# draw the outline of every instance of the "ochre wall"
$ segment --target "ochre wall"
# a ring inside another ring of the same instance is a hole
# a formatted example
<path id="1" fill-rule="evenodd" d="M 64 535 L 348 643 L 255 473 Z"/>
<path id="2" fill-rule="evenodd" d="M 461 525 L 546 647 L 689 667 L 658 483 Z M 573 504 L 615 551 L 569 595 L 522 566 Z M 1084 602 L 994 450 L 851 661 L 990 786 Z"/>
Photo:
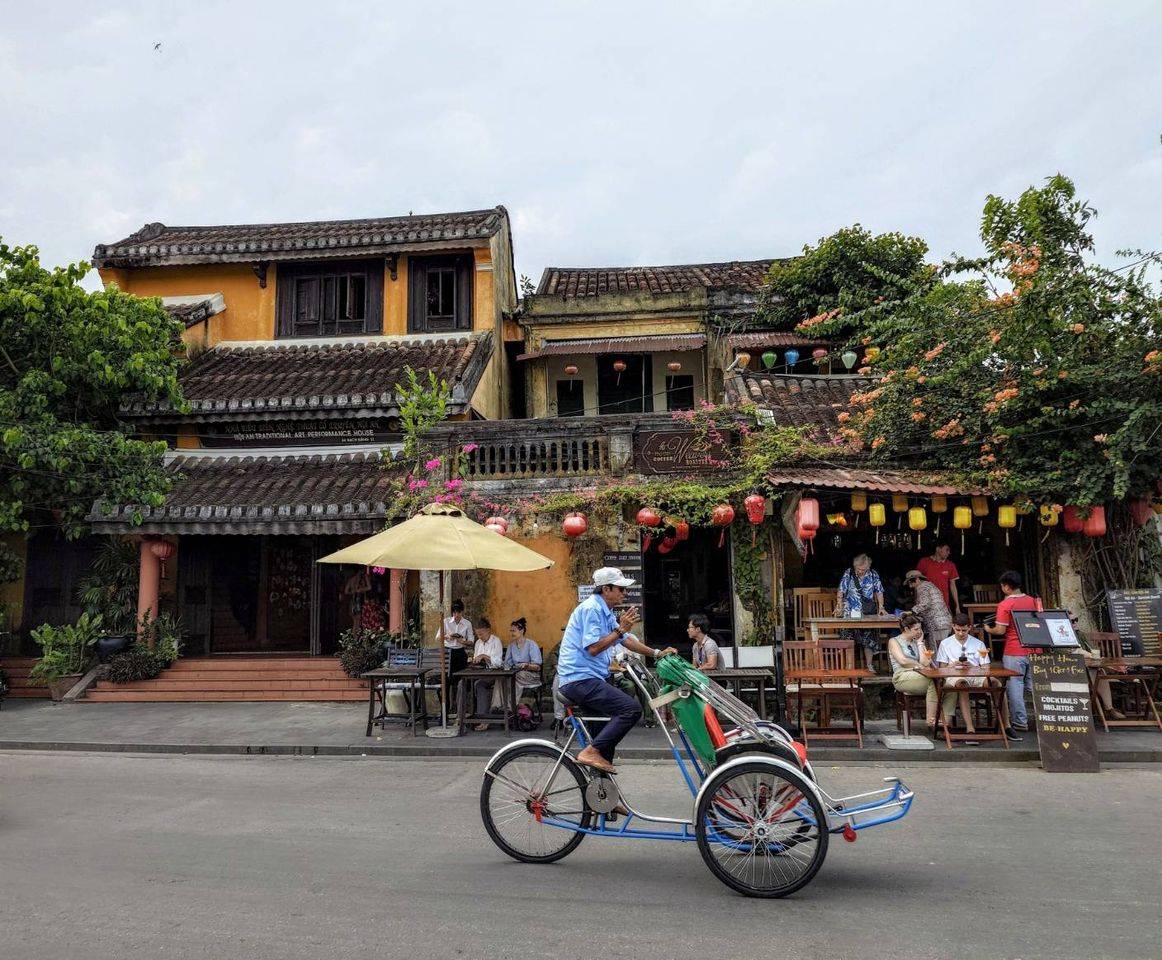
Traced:
<path id="1" fill-rule="evenodd" d="M 556 534 L 542 534 L 517 541 L 556 562 L 547 570 L 525 573 L 492 572 L 489 576 L 490 588 L 486 611 L 495 632 L 507 646 L 510 639 L 508 629 L 512 620 L 522 616 L 528 620 L 528 634 L 546 651 L 556 647 L 560 641 L 563 628 L 577 602 L 576 584 L 570 579 L 570 545 Z"/>
<path id="2" fill-rule="evenodd" d="M 586 416 L 598 416 L 597 355 L 579 355 L 573 357 L 553 355 L 538 360 L 524 361 L 529 365 L 543 368 L 541 374 L 533 380 L 534 388 L 527 393 L 530 415 L 534 417 L 551 417 L 557 415 L 557 380 L 580 380 L 572 389 L 583 391 Z M 708 399 L 703 376 L 703 351 L 652 353 L 652 375 L 653 411 L 666 412 L 669 408 L 666 392 L 666 378 L 670 373 L 666 365 L 673 360 L 683 364 L 679 374 L 694 376 L 694 399 Z M 578 365 L 578 374 L 570 379 L 563 367 L 571 363 Z"/>

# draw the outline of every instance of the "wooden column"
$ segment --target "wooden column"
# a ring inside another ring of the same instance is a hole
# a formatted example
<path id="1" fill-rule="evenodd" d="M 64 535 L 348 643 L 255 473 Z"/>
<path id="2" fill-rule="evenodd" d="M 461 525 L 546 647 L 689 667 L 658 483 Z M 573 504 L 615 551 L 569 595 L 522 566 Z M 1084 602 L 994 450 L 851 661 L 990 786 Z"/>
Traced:
<path id="1" fill-rule="evenodd" d="M 390 578 L 388 594 L 388 629 L 391 634 L 398 634 L 402 633 L 404 614 L 404 590 L 406 582 L 406 572 L 393 568 L 390 572 Z"/>

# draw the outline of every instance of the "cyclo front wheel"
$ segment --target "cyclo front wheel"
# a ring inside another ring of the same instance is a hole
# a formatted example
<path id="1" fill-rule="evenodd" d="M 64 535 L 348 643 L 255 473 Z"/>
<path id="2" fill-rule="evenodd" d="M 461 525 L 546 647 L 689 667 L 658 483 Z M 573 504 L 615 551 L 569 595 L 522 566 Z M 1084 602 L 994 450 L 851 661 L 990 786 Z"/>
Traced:
<path id="1" fill-rule="evenodd" d="M 578 830 L 590 827 L 592 812 L 585 803 L 586 778 L 574 760 L 548 744 L 530 744 L 505 753 L 486 769 L 480 797 L 481 815 L 487 832 L 495 844 L 510 857 L 525 863 L 549 863 L 561 859 L 576 849 L 586 835 Z"/>
<path id="2" fill-rule="evenodd" d="M 825 811 L 804 776 L 775 763 L 756 758 L 713 773 L 707 782 L 696 812 L 695 828 L 699 849 L 706 865 L 724 883 L 746 896 L 769 898 L 785 897 L 806 885 L 818 871 L 826 855 L 829 837 Z"/>

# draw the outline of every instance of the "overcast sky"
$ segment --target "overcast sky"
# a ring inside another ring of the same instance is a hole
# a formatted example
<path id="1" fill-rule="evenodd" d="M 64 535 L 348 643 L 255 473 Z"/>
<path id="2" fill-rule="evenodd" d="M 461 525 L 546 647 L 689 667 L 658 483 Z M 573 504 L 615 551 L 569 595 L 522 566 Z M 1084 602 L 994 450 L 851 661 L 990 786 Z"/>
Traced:
<path id="1" fill-rule="evenodd" d="M 850 222 L 922 235 L 937 254 L 975 251 L 981 203 L 990 191 L 1010 195 L 1056 171 L 1067 173 L 1101 212 L 1095 228 L 1104 260 L 1116 247 L 1162 247 L 1162 7 L 1156 2 L 937 3 L 707 2 L 514 3 L 180 2 L 34 4 L 4 0 L 0 4 L 0 233 L 6 242 L 36 242 L 48 264 L 89 257 L 95 244 L 119 239 L 149 221 L 195 224 L 362 217 L 507 206 L 513 218 L 518 272 L 538 278 L 544 266 L 662 264 L 784 256 Z"/>

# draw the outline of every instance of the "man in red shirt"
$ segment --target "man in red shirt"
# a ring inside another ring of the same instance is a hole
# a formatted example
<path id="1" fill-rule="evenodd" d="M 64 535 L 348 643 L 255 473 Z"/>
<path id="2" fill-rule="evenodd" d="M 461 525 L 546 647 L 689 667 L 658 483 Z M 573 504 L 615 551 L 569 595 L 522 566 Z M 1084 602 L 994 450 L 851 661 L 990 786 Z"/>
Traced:
<path id="1" fill-rule="evenodd" d="M 960 577 L 956 566 L 949 558 L 951 549 L 948 543 L 936 543 L 932 556 L 920 559 L 916 568 L 923 574 L 925 578 L 940 589 L 946 605 L 952 614 L 959 612 L 959 599 L 956 583 Z"/>
<path id="2" fill-rule="evenodd" d="M 1031 612 L 1038 609 L 1038 600 L 1022 592 L 1021 575 L 1015 571 L 1006 571 L 998 579 L 1003 598 L 997 607 L 994 625 L 984 625 L 985 630 L 995 636 L 1003 636 L 1005 641 L 1002 660 L 1004 668 L 1017 671 L 1018 675 L 1007 679 L 1007 692 L 1012 732 L 1028 730 L 1028 720 L 1025 702 L 1026 694 L 1032 695 L 1032 679 L 1029 655 L 1039 653 L 1039 649 L 1026 648 L 1021 645 L 1012 612 Z M 1022 738 L 1010 736 L 1010 740 Z"/>

